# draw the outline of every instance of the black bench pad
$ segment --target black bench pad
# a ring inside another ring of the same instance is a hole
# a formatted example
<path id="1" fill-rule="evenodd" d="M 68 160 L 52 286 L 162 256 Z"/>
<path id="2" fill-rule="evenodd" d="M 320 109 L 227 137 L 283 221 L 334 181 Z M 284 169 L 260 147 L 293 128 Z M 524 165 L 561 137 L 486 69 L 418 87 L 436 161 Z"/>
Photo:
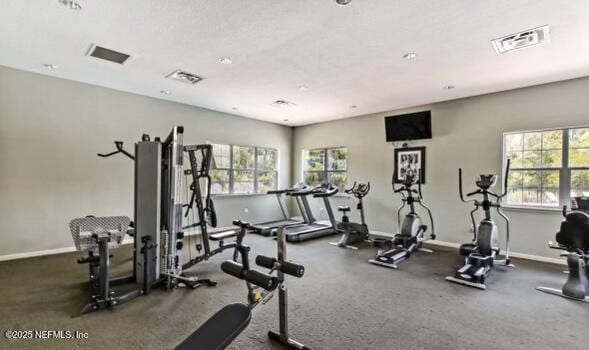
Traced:
<path id="1" fill-rule="evenodd" d="M 176 348 L 176 350 L 221 350 L 226 348 L 248 325 L 251 319 L 251 311 L 247 305 L 240 303 L 233 303 L 224 307 L 216 313 L 179 345 Z"/>

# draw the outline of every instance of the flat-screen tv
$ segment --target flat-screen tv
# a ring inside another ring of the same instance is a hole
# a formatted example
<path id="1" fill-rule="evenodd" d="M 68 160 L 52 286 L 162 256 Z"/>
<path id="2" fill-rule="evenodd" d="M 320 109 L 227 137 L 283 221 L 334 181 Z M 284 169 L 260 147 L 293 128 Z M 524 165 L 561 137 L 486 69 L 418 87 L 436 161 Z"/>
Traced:
<path id="1" fill-rule="evenodd" d="M 432 139 L 431 118 L 431 111 L 424 111 L 415 113 L 385 117 L 386 137 L 386 142 L 403 141 L 421 139 Z"/>

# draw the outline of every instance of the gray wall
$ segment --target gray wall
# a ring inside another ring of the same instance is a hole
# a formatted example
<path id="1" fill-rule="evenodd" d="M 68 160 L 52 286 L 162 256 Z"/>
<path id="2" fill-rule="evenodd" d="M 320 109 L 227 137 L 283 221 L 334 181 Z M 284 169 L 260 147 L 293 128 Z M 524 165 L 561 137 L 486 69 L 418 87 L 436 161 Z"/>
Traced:
<path id="1" fill-rule="evenodd" d="M 423 187 L 425 200 L 432 206 L 439 240 L 460 243 L 470 240 L 468 213 L 471 207 L 458 201 L 457 168 L 463 167 L 468 188 L 473 187 L 474 177 L 481 172 L 501 173 L 502 161 L 502 132 L 532 129 L 585 125 L 589 125 L 589 77 L 574 80 L 406 109 L 295 128 L 293 152 L 293 181 L 301 177 L 301 151 L 309 148 L 347 145 L 349 150 L 349 180 L 368 181 L 372 182 L 372 190 L 366 201 L 367 220 L 371 229 L 390 233 L 396 231 L 396 210 L 400 202 L 399 197 L 392 194 L 390 183 L 393 169 L 393 145 L 385 142 L 383 116 L 432 109 L 433 140 L 412 142 L 411 146 L 426 146 L 427 185 Z M 559 253 L 547 248 L 547 242 L 553 239 L 561 220 L 560 213 L 505 209 L 512 222 L 512 251 L 549 257 L 557 257 Z M 341 198 L 336 198 L 335 206 L 346 201 Z"/>
<path id="2" fill-rule="evenodd" d="M 133 215 L 133 164 L 129 159 L 122 157 L 103 159 L 97 157 L 96 152 L 106 152 L 114 149 L 113 140 L 123 140 L 128 150 L 133 151 L 133 142 L 138 141 L 143 133 L 165 137 L 173 125 L 183 125 L 185 129 L 185 144 L 202 143 L 206 141 L 274 147 L 280 151 L 279 186 L 290 184 L 292 132 L 291 128 L 213 111 L 26 72 L 0 67 L 0 235 L 0 256 L 73 246 L 68 227 L 69 219 L 90 214 L 99 215 Z M 255 221 L 278 217 L 280 213 L 273 196 L 251 196 L 250 197 L 218 198 L 216 204 L 221 226 L 230 224 L 232 219 L 239 218 Z"/>

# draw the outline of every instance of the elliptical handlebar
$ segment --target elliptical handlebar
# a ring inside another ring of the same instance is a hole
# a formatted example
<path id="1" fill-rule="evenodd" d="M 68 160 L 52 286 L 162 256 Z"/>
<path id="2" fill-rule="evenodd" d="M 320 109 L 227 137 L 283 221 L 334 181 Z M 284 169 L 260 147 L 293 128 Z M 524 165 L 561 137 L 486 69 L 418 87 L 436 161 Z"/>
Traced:
<path id="1" fill-rule="evenodd" d="M 135 161 L 135 157 L 124 149 L 123 146 L 123 141 L 114 141 L 116 151 L 111 152 L 106 154 L 98 153 L 96 154 L 100 157 L 104 158 L 112 156 L 116 154 L 121 153 L 129 158 Z"/>
<path id="2" fill-rule="evenodd" d="M 503 198 L 507 195 L 508 191 L 508 184 L 510 168 L 510 159 L 507 159 L 506 167 L 504 175 L 504 185 L 503 192 L 501 195 L 497 197 L 498 202 L 501 202 L 502 198 Z"/>
<path id="3" fill-rule="evenodd" d="M 463 192 L 463 187 L 462 172 L 462 168 L 459 168 L 459 195 L 462 202 L 466 203 L 473 202 L 477 202 L 476 199 L 470 199 L 466 200 L 464 197 Z M 479 190 L 475 191 L 468 194 L 466 195 L 469 196 L 474 195 L 477 191 L 481 191 Z"/>

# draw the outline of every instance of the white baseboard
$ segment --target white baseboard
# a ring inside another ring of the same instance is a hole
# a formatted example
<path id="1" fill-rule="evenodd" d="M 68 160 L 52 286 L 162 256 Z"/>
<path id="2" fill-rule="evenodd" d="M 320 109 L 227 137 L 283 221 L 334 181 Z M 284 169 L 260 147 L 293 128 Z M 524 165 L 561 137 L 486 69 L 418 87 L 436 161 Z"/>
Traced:
<path id="1" fill-rule="evenodd" d="M 73 246 L 69 247 L 59 248 L 46 250 L 31 252 L 27 252 L 14 254 L 2 255 L 0 257 L 0 261 L 4 261 L 20 259 L 34 257 L 50 255 L 66 253 L 73 252 L 77 249 Z"/>
<path id="2" fill-rule="evenodd" d="M 65 253 L 76 252 L 76 246 L 71 246 L 69 247 L 57 248 L 53 249 L 37 251 L 12 254 L 4 255 L 0 255 L 0 262 L 5 261 L 21 259 L 35 257 L 52 255 Z M 226 227 L 216 228 L 208 233 L 221 232 L 236 229 L 232 226 Z M 133 237 L 126 236 L 122 243 L 122 245 L 132 244 L 134 241 Z M 200 235 L 200 232 L 197 230 L 193 230 L 185 234 L 185 236 Z"/>
<path id="3" fill-rule="evenodd" d="M 555 264 L 560 265 L 568 265 L 564 259 L 553 258 L 523 253 L 515 252 L 511 252 L 510 255 L 511 257 L 535 261 Z M 458 249 L 461 244 L 457 243 L 438 240 L 430 240 L 425 243 L 430 245 L 453 248 Z M 372 231 L 371 232 L 372 235 L 386 237 L 393 237 L 394 234 L 386 232 Z"/>

